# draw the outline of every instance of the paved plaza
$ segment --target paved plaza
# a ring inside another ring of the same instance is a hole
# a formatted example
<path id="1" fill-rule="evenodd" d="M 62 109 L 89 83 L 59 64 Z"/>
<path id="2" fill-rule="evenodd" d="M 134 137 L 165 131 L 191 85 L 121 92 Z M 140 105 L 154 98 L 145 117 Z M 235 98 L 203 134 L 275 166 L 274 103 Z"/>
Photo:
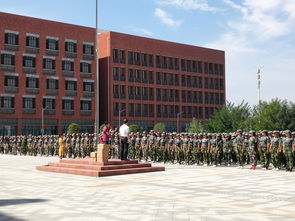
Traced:
<path id="1" fill-rule="evenodd" d="M 35 166 L 57 161 L 58 158 L 21 156 L 0 155 L 0 221 L 10 220 L 14 221 L 29 220 L 43 221 L 50 220 L 60 221 L 101 220 L 185 220 L 253 220 L 257 221 L 270 220 L 295 220 L 295 173 L 288 173 L 284 171 L 269 171 L 240 169 L 223 167 L 208 167 L 176 165 L 166 165 L 166 171 L 162 172 L 105 177 L 99 178 L 36 171 Z"/>

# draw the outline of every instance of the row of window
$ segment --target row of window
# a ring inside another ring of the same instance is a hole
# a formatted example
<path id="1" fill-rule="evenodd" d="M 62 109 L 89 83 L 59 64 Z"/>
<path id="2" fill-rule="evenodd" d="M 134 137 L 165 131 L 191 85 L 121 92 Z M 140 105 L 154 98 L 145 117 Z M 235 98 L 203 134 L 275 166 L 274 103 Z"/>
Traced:
<path id="1" fill-rule="evenodd" d="M 173 102 L 179 102 L 190 103 L 203 104 L 203 92 L 199 91 L 181 90 L 161 88 L 156 88 L 156 101 Z M 128 100 L 149 100 L 154 101 L 154 88 L 148 87 L 128 86 Z M 205 101 L 205 104 L 224 104 L 224 93 L 210 93 L 206 92 L 204 97 Z M 113 85 L 113 98 L 118 99 L 126 99 L 126 85 Z M 179 98 L 181 94 L 181 99 Z"/>
<path id="2" fill-rule="evenodd" d="M 0 107 L 3 108 L 9 108 L 7 109 L 15 108 L 15 98 L 10 96 L 1 96 L 0 101 Z M 36 98 L 34 97 L 23 97 L 22 100 L 22 105 L 24 109 L 35 109 L 36 107 Z M 56 108 L 56 99 L 50 98 L 43 98 L 43 103 L 42 105 L 45 110 L 55 110 Z M 74 110 L 74 100 L 72 99 L 62 99 L 61 103 L 62 109 L 63 110 Z M 90 100 L 85 100 L 81 99 L 80 102 L 80 110 L 90 111 L 92 109 L 91 106 L 92 101 Z"/>
<path id="3" fill-rule="evenodd" d="M 1 64 L 4 65 L 15 65 L 15 55 L 7 53 L 2 52 L 1 55 Z M 32 68 L 36 68 L 36 58 L 35 56 L 31 56 L 25 55 L 27 56 L 23 56 L 23 67 Z M 54 58 L 45 57 L 47 58 L 43 58 L 43 68 L 46 69 L 55 70 L 56 64 L 56 62 Z M 74 71 L 74 61 L 72 60 L 62 60 L 62 70 L 67 71 Z M 85 73 L 91 73 L 91 63 L 86 61 L 80 61 L 80 72 Z"/>
<path id="4" fill-rule="evenodd" d="M 128 103 L 128 109 L 126 109 L 126 104 L 122 103 L 114 102 L 113 105 L 113 112 L 114 116 L 119 117 L 117 116 L 124 117 L 128 115 L 127 117 L 147 117 L 168 118 L 192 118 L 194 117 L 198 119 L 209 118 L 214 112 L 217 108 L 207 107 L 186 106 L 182 106 L 172 105 L 156 105 L 156 114 L 155 116 L 154 104 L 138 104 Z"/>
<path id="5" fill-rule="evenodd" d="M 170 73 L 160 72 L 156 72 L 156 84 L 161 85 L 178 86 L 180 85 L 184 87 L 201 88 L 203 87 L 203 82 L 202 77 L 187 75 L 182 74 L 182 75 Z M 152 71 L 133 69 L 128 69 L 128 81 L 131 82 L 143 83 L 154 84 L 154 72 Z M 212 78 L 204 77 L 204 85 L 206 89 L 210 89 L 223 90 L 224 88 L 224 80 L 217 78 Z M 113 67 L 113 81 L 126 81 L 125 68 Z"/>
<path id="6" fill-rule="evenodd" d="M 12 32 L 6 31 L 5 36 L 5 44 L 18 46 L 19 44 L 19 36 L 18 32 L 10 31 Z M 27 34 L 25 40 L 27 48 L 28 47 L 35 48 L 39 48 L 39 35 L 33 34 Z M 59 50 L 59 39 L 55 37 L 46 37 L 46 49 L 51 50 Z M 77 41 L 75 40 L 68 40 L 66 39 L 64 43 L 64 48 L 66 52 L 75 53 L 77 53 Z M 83 54 L 93 55 L 94 51 L 94 48 L 93 43 L 83 43 Z"/>
<path id="7" fill-rule="evenodd" d="M 5 75 L 4 78 L 4 86 L 9 87 L 18 87 L 19 85 L 19 77 L 17 76 L 9 75 Z M 26 79 L 25 84 L 27 88 L 30 88 L 39 89 L 39 80 L 38 75 L 35 76 L 31 75 L 26 77 Z M 55 90 L 59 89 L 59 80 L 54 78 L 47 78 L 46 81 L 46 89 L 55 89 Z M 77 91 L 77 80 L 75 79 L 66 79 L 65 82 L 65 90 Z M 94 92 L 94 81 L 83 81 L 83 91 L 88 92 Z"/>
<path id="8" fill-rule="evenodd" d="M 128 51 L 128 64 L 131 65 L 145 66 L 150 67 L 154 67 L 154 64 L 158 68 L 173 70 L 180 70 L 188 72 L 203 73 L 218 75 L 224 75 L 224 68 L 223 64 L 217 64 L 199 61 L 184 59 L 175 58 L 171 57 L 156 55 L 155 58 L 155 63 L 154 60 L 154 55 L 150 54 Z M 113 49 L 113 62 L 118 63 L 125 64 L 126 62 L 125 50 Z"/>

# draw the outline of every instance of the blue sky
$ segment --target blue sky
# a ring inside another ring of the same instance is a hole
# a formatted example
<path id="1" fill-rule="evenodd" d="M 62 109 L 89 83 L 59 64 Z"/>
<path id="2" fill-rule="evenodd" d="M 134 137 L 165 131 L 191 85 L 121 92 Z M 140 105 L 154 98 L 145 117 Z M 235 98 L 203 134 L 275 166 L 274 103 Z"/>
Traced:
<path id="1" fill-rule="evenodd" d="M 277 97 L 295 102 L 294 94 L 295 90 L 295 0 L 289 0 L 99 0 L 99 26 L 103 29 L 138 35 L 148 37 L 194 45 L 214 48 L 225 50 L 226 55 L 227 101 L 238 103 L 244 100 L 252 104 L 256 104 L 258 99 L 257 92 L 257 67 L 261 67 L 261 75 L 262 81 L 261 94 L 262 100 L 270 100 Z M 64 22 L 93 27 L 95 26 L 95 0 L 52 0 L 48 1 L 32 0 L 0 0 L 0 11 Z"/>

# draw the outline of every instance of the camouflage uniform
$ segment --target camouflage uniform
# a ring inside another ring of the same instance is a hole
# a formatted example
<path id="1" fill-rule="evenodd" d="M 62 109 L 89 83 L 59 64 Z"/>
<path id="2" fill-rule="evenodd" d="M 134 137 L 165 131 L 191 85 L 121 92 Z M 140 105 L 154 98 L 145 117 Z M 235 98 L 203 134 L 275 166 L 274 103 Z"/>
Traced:
<path id="1" fill-rule="evenodd" d="M 270 146 L 271 152 L 271 157 L 272 163 L 274 167 L 274 170 L 278 170 L 281 165 L 280 158 L 280 146 L 282 141 L 280 137 L 275 137 L 271 138 Z M 274 134 L 278 134 L 277 130 L 276 132 L 275 130 Z"/>
<path id="2" fill-rule="evenodd" d="M 294 164 L 293 151 L 293 138 L 290 137 L 290 131 L 285 131 L 286 137 L 282 139 L 283 151 L 284 154 L 286 158 L 286 170 L 291 172 L 293 168 Z"/>
<path id="3" fill-rule="evenodd" d="M 141 145 L 143 157 L 145 160 L 146 161 L 148 161 L 148 155 L 149 157 L 148 152 L 148 138 L 146 133 L 144 130 L 143 135 L 143 136 L 141 140 Z"/>
<path id="4" fill-rule="evenodd" d="M 248 147 L 248 152 L 250 157 L 250 161 L 252 165 L 253 166 L 249 169 L 256 169 L 257 163 L 258 152 L 257 145 L 257 139 L 255 135 L 255 132 L 254 131 L 250 131 L 250 138 L 248 139 L 249 149 Z"/>
<path id="5" fill-rule="evenodd" d="M 181 164 L 183 158 L 182 145 L 182 139 L 180 139 L 179 133 L 176 137 L 175 141 L 174 139 L 175 145 L 176 158 L 179 164 Z"/>
<path id="6" fill-rule="evenodd" d="M 206 166 L 210 164 L 210 161 L 209 156 L 210 158 L 209 151 L 209 140 L 207 135 L 205 134 L 202 140 L 201 141 L 201 147 L 202 159 L 202 163 Z"/>
<path id="7" fill-rule="evenodd" d="M 268 169 L 270 161 L 270 155 L 269 150 L 270 138 L 266 135 L 266 131 L 264 131 L 264 135 L 261 136 L 258 140 L 258 149 L 260 157 L 260 163 L 261 163 L 263 168 Z"/>
<path id="8" fill-rule="evenodd" d="M 235 151 L 237 155 L 237 159 L 239 166 L 239 167 L 243 168 L 245 163 L 245 151 L 243 145 L 244 138 L 243 137 L 241 134 L 242 131 L 240 130 L 238 130 L 239 135 L 236 136 L 235 143 Z"/>
<path id="9" fill-rule="evenodd" d="M 232 156 L 233 148 L 233 142 L 230 136 L 229 135 L 225 135 L 225 139 L 223 141 L 223 149 L 224 159 L 225 165 L 230 166 L 232 162 L 232 158 L 233 154 Z"/>
<path id="10" fill-rule="evenodd" d="M 140 133 L 137 133 L 137 136 L 135 140 L 135 159 L 139 159 L 137 160 L 141 161 L 142 155 L 141 140 Z"/>
<path id="11" fill-rule="evenodd" d="M 153 153 L 154 153 L 156 138 L 153 131 L 152 132 L 151 130 L 150 135 L 148 138 L 148 148 L 147 152 L 151 160 L 153 161 L 155 160 L 154 157 Z"/>

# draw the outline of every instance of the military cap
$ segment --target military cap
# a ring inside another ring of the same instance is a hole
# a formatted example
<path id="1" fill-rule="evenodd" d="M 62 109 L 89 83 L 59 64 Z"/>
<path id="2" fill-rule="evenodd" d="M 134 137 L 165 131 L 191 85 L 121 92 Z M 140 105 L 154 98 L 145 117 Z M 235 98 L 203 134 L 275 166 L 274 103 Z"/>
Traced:
<path id="1" fill-rule="evenodd" d="M 242 129 L 238 129 L 237 132 L 240 133 L 238 132 L 243 132 Z"/>
<path id="2" fill-rule="evenodd" d="M 255 133 L 255 131 L 254 130 L 250 130 L 249 133 Z"/>
<path id="3" fill-rule="evenodd" d="M 143 134 L 146 134 L 146 131 L 143 131 Z"/>
<path id="4" fill-rule="evenodd" d="M 286 130 L 285 129 L 284 134 L 291 134 L 291 131 L 290 130 Z"/>
<path id="5" fill-rule="evenodd" d="M 276 130 L 271 133 L 275 134 L 277 134 L 281 133 L 277 130 Z"/>
<path id="6" fill-rule="evenodd" d="M 293 135 L 295 135 L 295 132 L 290 133 Z"/>

